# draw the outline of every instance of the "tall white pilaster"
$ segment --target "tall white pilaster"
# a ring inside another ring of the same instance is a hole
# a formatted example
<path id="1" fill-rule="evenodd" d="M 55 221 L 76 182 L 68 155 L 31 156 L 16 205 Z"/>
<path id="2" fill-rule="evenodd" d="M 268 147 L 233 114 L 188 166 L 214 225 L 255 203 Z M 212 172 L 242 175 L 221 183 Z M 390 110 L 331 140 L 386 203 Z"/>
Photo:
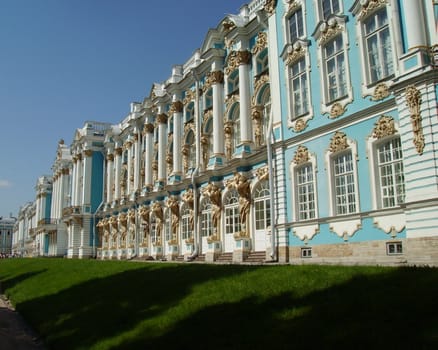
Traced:
<path id="1" fill-rule="evenodd" d="M 107 177 L 106 182 L 107 186 L 106 193 L 107 196 L 106 201 L 109 205 L 112 201 L 113 199 L 113 195 L 114 175 L 114 164 L 113 166 L 114 160 L 114 156 L 112 153 L 108 153 L 106 159 L 106 163 L 107 169 L 106 173 Z"/>
<path id="2" fill-rule="evenodd" d="M 84 151 L 83 164 L 83 175 L 82 198 L 82 204 L 85 205 L 91 205 L 91 181 L 92 163 L 92 159 L 93 151 L 88 149 Z"/>
<path id="3" fill-rule="evenodd" d="M 177 95 L 174 95 L 174 102 L 172 103 L 173 115 L 173 175 L 177 176 L 182 174 L 182 155 L 181 151 L 182 145 L 182 136 L 183 132 L 182 130 L 183 108 L 183 103 L 179 100 Z"/>
<path id="4" fill-rule="evenodd" d="M 141 142 L 141 138 L 138 133 L 137 130 L 134 134 L 134 187 L 133 191 L 138 191 L 140 188 L 140 172 L 141 168 L 140 163 L 141 165 L 140 158 Z"/>
<path id="5" fill-rule="evenodd" d="M 120 180 L 121 173 L 122 149 L 121 147 L 117 147 L 115 150 L 115 196 L 114 200 L 120 200 L 121 195 Z"/>
<path id="6" fill-rule="evenodd" d="M 166 159 L 167 137 L 167 115 L 164 113 L 162 113 L 157 116 L 158 128 L 159 128 L 158 133 L 159 138 L 158 147 L 159 147 L 158 152 L 158 180 L 164 182 L 166 181 Z"/>
<path id="7" fill-rule="evenodd" d="M 241 139 L 242 144 L 247 145 L 252 144 L 252 125 L 250 109 L 251 111 L 250 86 L 250 66 L 249 66 L 251 55 L 249 51 L 243 50 L 245 51 L 238 51 L 237 57 L 239 65 L 239 84 L 240 106 Z"/>
<path id="8" fill-rule="evenodd" d="M 145 125 L 145 139 L 146 137 L 145 144 L 145 186 L 148 187 L 152 186 L 153 182 L 152 170 L 153 154 L 153 134 L 154 128 L 153 124 L 149 123 Z"/>
<path id="9" fill-rule="evenodd" d="M 426 28 L 426 23 L 423 8 L 423 2 L 421 1 L 403 0 L 404 11 L 405 17 L 406 26 L 406 30 L 408 45 L 408 50 L 416 49 L 421 47 L 427 45 Z"/>

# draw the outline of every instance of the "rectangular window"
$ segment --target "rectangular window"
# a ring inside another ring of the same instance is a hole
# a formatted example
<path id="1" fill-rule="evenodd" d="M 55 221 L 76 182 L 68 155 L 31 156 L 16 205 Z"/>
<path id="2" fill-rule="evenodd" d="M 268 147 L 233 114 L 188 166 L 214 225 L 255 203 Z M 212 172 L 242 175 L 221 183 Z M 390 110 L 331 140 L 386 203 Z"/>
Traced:
<path id="1" fill-rule="evenodd" d="M 334 184 L 335 188 L 335 214 L 340 215 L 354 213 L 356 212 L 356 206 L 355 183 L 354 176 L 353 161 L 351 152 L 345 153 L 338 156 L 333 159 Z"/>
<path id="2" fill-rule="evenodd" d="M 298 220 L 306 220 L 315 218 L 315 196 L 313 180 L 313 169 L 312 165 L 307 165 L 299 167 L 296 171 L 297 197 Z"/>
<path id="3" fill-rule="evenodd" d="M 340 12 L 339 1 L 340 0 L 324 0 L 322 1 L 323 17 L 324 19 L 328 19 L 326 18 L 331 14 L 335 14 Z"/>
<path id="4" fill-rule="evenodd" d="M 191 225 L 190 224 L 190 212 L 186 209 L 185 209 L 182 214 L 181 221 L 181 229 L 182 239 L 186 239 L 190 238 Z"/>
<path id="5" fill-rule="evenodd" d="M 301 248 L 301 258 L 311 258 L 312 256 L 312 248 L 308 247 L 304 247 L 306 248 Z"/>
<path id="6" fill-rule="evenodd" d="M 393 207 L 404 203 L 405 197 L 405 192 L 404 175 L 402 157 L 402 151 L 400 138 L 396 138 L 379 145 L 377 149 L 377 155 L 379 172 L 381 204 L 383 208 Z"/>
<path id="7" fill-rule="evenodd" d="M 387 255 L 396 255 L 403 254 L 403 251 L 402 242 L 392 242 L 386 244 Z"/>
<path id="8" fill-rule="evenodd" d="M 326 67 L 326 91 L 328 91 L 328 102 L 331 102 L 347 95 L 346 70 L 345 63 L 345 59 L 342 36 L 339 35 L 324 46 L 324 55 Z"/>
<path id="9" fill-rule="evenodd" d="M 305 59 L 303 58 L 297 62 L 292 65 L 290 69 L 290 76 L 291 82 L 290 84 L 292 92 L 293 119 L 294 119 L 309 112 L 308 107 L 308 101 L 307 78 L 307 73 L 305 65 Z"/>
<path id="10" fill-rule="evenodd" d="M 209 209 L 207 210 L 203 210 L 201 214 L 201 236 L 205 237 L 210 236 L 211 236 L 212 232 L 211 221 L 211 210 Z"/>
<path id="11" fill-rule="evenodd" d="M 387 16 L 386 8 L 383 8 L 364 21 L 364 30 L 366 46 L 365 50 L 368 54 L 368 65 L 370 84 L 386 78 L 394 74 L 394 68 L 392 58 L 392 52 L 389 27 L 389 22 Z"/>
<path id="12" fill-rule="evenodd" d="M 303 18 L 302 9 L 300 9 L 296 11 L 289 17 L 289 36 L 290 42 L 293 42 L 304 35 Z"/>
<path id="13" fill-rule="evenodd" d="M 239 210 L 238 206 L 233 206 L 231 207 L 227 207 L 225 210 L 225 218 L 226 216 L 225 225 L 225 233 L 228 234 L 233 234 L 238 232 L 241 230 L 240 225 L 240 221 Z"/>

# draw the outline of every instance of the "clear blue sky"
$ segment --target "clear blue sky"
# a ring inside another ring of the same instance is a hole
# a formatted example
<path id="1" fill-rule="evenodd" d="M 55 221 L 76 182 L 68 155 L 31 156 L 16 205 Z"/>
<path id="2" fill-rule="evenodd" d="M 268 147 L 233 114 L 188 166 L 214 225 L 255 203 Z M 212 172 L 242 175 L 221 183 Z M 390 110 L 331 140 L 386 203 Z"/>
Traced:
<path id="1" fill-rule="evenodd" d="M 0 216 L 17 215 L 20 206 L 35 199 L 35 184 L 39 176 L 52 173 L 51 167 L 55 159 L 58 140 L 63 139 L 70 145 L 76 128 L 82 127 L 85 120 L 92 120 L 117 123 L 127 116 L 132 101 L 141 101 L 149 92 L 151 85 L 155 82 L 162 82 L 170 76 L 173 65 L 184 63 L 203 42 L 209 28 L 215 28 L 228 12 L 236 15 L 245 1 L 233 0 L 212 1 L 208 0 L 161 1 L 139 0 L 0 0 L 0 153 L 1 157 L 0 174 Z"/>

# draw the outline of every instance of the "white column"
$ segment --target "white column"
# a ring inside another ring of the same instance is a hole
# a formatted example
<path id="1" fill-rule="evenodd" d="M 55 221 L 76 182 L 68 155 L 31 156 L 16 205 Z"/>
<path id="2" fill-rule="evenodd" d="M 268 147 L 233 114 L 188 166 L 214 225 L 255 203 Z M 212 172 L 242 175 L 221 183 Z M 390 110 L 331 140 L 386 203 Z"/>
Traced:
<path id="1" fill-rule="evenodd" d="M 114 200 L 120 200 L 121 192 L 120 185 L 121 165 L 122 148 L 118 146 L 115 150 L 115 196 Z"/>
<path id="2" fill-rule="evenodd" d="M 157 116 L 158 128 L 159 128 L 158 133 L 159 140 L 158 143 L 158 180 L 165 182 L 166 180 L 166 163 L 167 129 L 167 115 L 164 113 L 162 113 Z"/>
<path id="3" fill-rule="evenodd" d="M 427 45 L 425 26 L 426 25 L 425 20 L 422 1 L 403 0 L 404 14 L 405 15 L 407 39 L 408 45 L 408 50 L 415 49 Z"/>
<path id="4" fill-rule="evenodd" d="M 76 188 L 78 179 L 77 172 L 77 163 L 78 159 L 76 155 L 74 156 L 73 157 L 72 176 L 71 190 L 70 195 L 71 195 L 70 204 L 72 206 L 76 205 Z"/>
<path id="5" fill-rule="evenodd" d="M 222 157 L 224 154 L 224 132 L 223 113 L 224 115 L 223 106 L 224 100 L 223 91 L 224 73 L 220 70 L 215 70 L 211 72 L 213 80 L 212 79 L 213 105 L 213 152 L 216 157 Z M 215 62 L 213 65 L 213 69 L 218 68 L 218 63 Z"/>
<path id="6" fill-rule="evenodd" d="M 251 56 L 249 51 L 238 51 L 239 73 L 239 84 L 240 106 L 240 113 L 241 135 L 241 140 L 243 144 L 252 144 L 252 125 L 251 116 L 250 109 L 251 111 L 250 88 L 250 67 L 249 65 Z"/>
<path id="7" fill-rule="evenodd" d="M 173 175 L 182 175 L 182 155 L 181 151 L 182 145 L 182 138 L 183 132 L 182 128 L 183 112 L 183 106 L 182 102 L 178 99 L 178 97 L 175 93 L 174 97 L 174 101 L 172 105 L 174 113 L 173 114 Z"/>
<path id="8" fill-rule="evenodd" d="M 127 156 L 128 161 L 127 162 L 127 175 L 126 192 L 127 196 L 129 196 L 132 190 L 131 181 L 132 171 L 131 167 L 132 157 L 132 141 L 130 140 L 126 142 L 126 147 L 128 155 Z"/>
<path id="9" fill-rule="evenodd" d="M 92 163 L 92 159 L 93 151 L 88 149 L 84 151 L 83 166 L 83 175 L 82 198 L 82 204 L 85 205 L 91 205 L 91 177 Z"/>
<path id="10" fill-rule="evenodd" d="M 136 131 L 134 135 L 134 187 L 134 191 L 138 191 L 140 188 L 140 173 L 141 169 L 140 163 L 141 165 L 140 159 L 141 141 L 141 137 L 140 137 L 138 132 Z"/>
<path id="11" fill-rule="evenodd" d="M 106 201 L 109 205 L 112 202 L 113 198 L 112 194 L 113 194 L 112 190 L 114 182 L 114 173 L 113 166 L 114 156 L 112 153 L 108 153 L 106 157 L 107 163 L 107 182 L 106 180 L 107 187 L 106 192 L 107 190 L 107 196 Z"/>
<path id="12" fill-rule="evenodd" d="M 153 134 L 154 128 L 153 124 L 149 123 L 145 125 L 145 139 L 146 137 L 145 145 L 146 149 L 145 150 L 145 186 L 149 187 L 152 186 L 153 182 L 152 172 L 153 152 Z"/>
<path id="13" fill-rule="evenodd" d="M 82 177 L 82 185 L 81 183 L 81 179 L 83 171 L 83 165 L 82 154 L 78 154 L 77 167 L 77 179 L 76 183 L 75 206 L 80 206 L 82 202 L 82 198 L 81 194 L 82 188 L 84 185 L 84 180 Z"/>

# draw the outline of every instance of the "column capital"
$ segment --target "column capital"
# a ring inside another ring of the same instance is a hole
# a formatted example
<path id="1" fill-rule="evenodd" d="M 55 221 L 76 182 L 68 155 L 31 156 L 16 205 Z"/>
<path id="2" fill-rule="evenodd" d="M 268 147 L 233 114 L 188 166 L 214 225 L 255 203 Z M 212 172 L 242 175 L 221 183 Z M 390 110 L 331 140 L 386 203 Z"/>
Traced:
<path id="1" fill-rule="evenodd" d="M 144 127 L 143 132 L 146 133 L 153 133 L 154 129 L 154 125 L 152 123 L 148 123 L 144 125 Z"/>
<path id="2" fill-rule="evenodd" d="M 114 155 L 112 154 L 107 154 L 106 158 L 108 162 L 109 161 L 114 161 Z"/>
<path id="3" fill-rule="evenodd" d="M 159 124 L 163 124 L 167 123 L 168 117 L 165 113 L 162 113 L 157 115 L 157 121 Z"/>
<path id="4" fill-rule="evenodd" d="M 179 100 L 177 101 L 172 102 L 171 109 L 170 107 L 169 113 L 182 113 L 183 111 L 183 105 L 182 101 Z"/>
<path id="5" fill-rule="evenodd" d="M 116 149 L 114 150 L 116 155 L 119 156 L 121 156 L 123 151 L 124 150 L 120 147 L 116 147 L 118 148 L 114 148 Z"/>

